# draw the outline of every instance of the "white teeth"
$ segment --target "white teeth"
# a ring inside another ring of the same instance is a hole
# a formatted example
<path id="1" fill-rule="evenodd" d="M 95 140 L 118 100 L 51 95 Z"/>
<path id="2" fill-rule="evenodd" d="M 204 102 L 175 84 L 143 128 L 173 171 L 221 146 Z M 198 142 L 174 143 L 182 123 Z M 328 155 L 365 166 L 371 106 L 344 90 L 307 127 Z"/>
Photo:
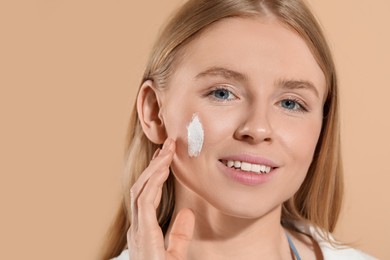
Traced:
<path id="1" fill-rule="evenodd" d="M 241 165 L 241 170 L 246 171 L 251 171 L 251 164 L 246 162 L 242 162 Z"/>
<path id="2" fill-rule="evenodd" d="M 252 164 L 251 167 L 251 171 L 256 173 L 260 173 L 261 169 L 261 166 L 257 164 Z"/>
<path id="3" fill-rule="evenodd" d="M 227 166 L 230 168 L 234 166 L 234 161 L 227 161 Z"/>
<path id="4" fill-rule="evenodd" d="M 226 166 L 230 168 L 235 167 L 233 168 L 239 169 L 243 170 L 242 171 L 258 173 L 259 174 L 265 174 L 270 172 L 272 168 L 269 166 L 256 164 L 252 164 L 247 162 L 236 161 L 228 160 L 229 161 L 225 161 Z"/>

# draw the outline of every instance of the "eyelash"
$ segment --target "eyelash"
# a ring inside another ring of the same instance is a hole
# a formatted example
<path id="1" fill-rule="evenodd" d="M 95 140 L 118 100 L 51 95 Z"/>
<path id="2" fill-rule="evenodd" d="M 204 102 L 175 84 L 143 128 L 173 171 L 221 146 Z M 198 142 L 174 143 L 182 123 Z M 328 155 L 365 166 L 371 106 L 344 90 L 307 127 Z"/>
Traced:
<path id="1" fill-rule="evenodd" d="M 217 86 L 219 87 L 215 87 L 210 91 L 208 92 L 206 96 L 218 102 L 222 102 L 231 101 L 237 98 L 237 97 L 228 87 L 222 86 Z M 306 106 L 304 102 L 299 99 L 293 97 L 289 97 L 284 99 L 279 102 L 280 104 L 285 101 L 286 101 L 294 102 L 298 107 L 299 108 L 290 109 L 285 107 L 281 107 L 289 111 L 304 113 L 309 111 Z M 216 91 L 224 91 L 228 92 L 230 96 L 233 96 L 233 98 L 229 98 L 225 99 L 216 97 L 215 95 Z"/>
<path id="2" fill-rule="evenodd" d="M 285 107 L 281 107 L 284 109 L 295 112 L 300 112 L 302 113 L 309 112 L 309 111 L 304 103 L 300 100 L 296 98 L 285 98 L 279 102 L 280 104 L 285 101 L 286 101 L 294 102 L 298 107 L 299 108 L 290 109 Z"/>
<path id="3" fill-rule="evenodd" d="M 215 87 L 205 95 L 209 97 L 211 97 L 210 98 L 219 102 L 222 102 L 231 101 L 238 98 L 237 97 L 228 87 L 221 86 L 217 86 L 219 87 Z M 215 94 L 218 91 L 225 91 L 229 93 L 229 97 L 225 99 L 216 97 Z"/>

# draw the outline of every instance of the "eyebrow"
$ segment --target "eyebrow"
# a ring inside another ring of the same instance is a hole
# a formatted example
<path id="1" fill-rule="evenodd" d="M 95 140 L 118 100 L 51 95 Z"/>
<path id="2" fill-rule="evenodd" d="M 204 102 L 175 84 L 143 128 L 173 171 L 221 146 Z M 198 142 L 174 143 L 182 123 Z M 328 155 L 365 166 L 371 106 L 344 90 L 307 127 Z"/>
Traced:
<path id="1" fill-rule="evenodd" d="M 319 98 L 319 93 L 317 89 L 313 83 L 309 81 L 303 80 L 287 80 L 283 79 L 285 80 L 280 80 L 277 82 L 277 86 L 279 86 L 284 89 L 294 90 L 299 89 L 306 89 L 312 91 L 315 95 L 315 96 Z"/>
<path id="2" fill-rule="evenodd" d="M 209 68 L 204 71 L 203 71 L 198 74 L 197 74 L 195 78 L 197 79 L 208 76 L 219 76 L 223 77 L 227 79 L 234 79 L 240 81 L 247 81 L 247 77 L 243 74 L 239 72 L 231 70 L 226 68 L 216 66 L 212 66 L 214 67 Z"/>

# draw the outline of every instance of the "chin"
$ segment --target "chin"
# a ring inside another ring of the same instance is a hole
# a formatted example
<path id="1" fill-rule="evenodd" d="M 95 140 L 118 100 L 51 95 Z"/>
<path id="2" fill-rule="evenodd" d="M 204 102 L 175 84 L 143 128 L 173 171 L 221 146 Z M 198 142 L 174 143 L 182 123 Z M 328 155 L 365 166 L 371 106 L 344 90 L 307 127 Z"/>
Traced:
<path id="1" fill-rule="evenodd" d="M 217 211 L 224 215 L 240 219 L 255 220 L 263 217 L 270 214 L 276 214 L 280 219 L 282 199 L 280 203 L 278 202 L 271 203 L 271 200 L 266 203 L 260 200 L 254 201 L 243 201 L 231 200 L 227 197 L 222 201 L 217 198 L 213 198 L 202 198 L 208 203 Z"/>

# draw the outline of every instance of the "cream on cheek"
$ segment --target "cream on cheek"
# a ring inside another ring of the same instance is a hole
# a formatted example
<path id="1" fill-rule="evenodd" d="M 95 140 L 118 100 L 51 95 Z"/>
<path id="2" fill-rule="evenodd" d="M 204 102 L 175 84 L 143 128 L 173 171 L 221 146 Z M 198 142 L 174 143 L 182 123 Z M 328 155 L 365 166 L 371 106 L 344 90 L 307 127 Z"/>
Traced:
<path id="1" fill-rule="evenodd" d="M 188 151 L 188 155 L 191 157 L 197 157 L 200 153 L 201 152 L 204 140 L 204 132 L 203 127 L 200 121 L 199 116 L 195 113 L 194 113 L 190 122 L 187 127 L 187 131 Z"/>

